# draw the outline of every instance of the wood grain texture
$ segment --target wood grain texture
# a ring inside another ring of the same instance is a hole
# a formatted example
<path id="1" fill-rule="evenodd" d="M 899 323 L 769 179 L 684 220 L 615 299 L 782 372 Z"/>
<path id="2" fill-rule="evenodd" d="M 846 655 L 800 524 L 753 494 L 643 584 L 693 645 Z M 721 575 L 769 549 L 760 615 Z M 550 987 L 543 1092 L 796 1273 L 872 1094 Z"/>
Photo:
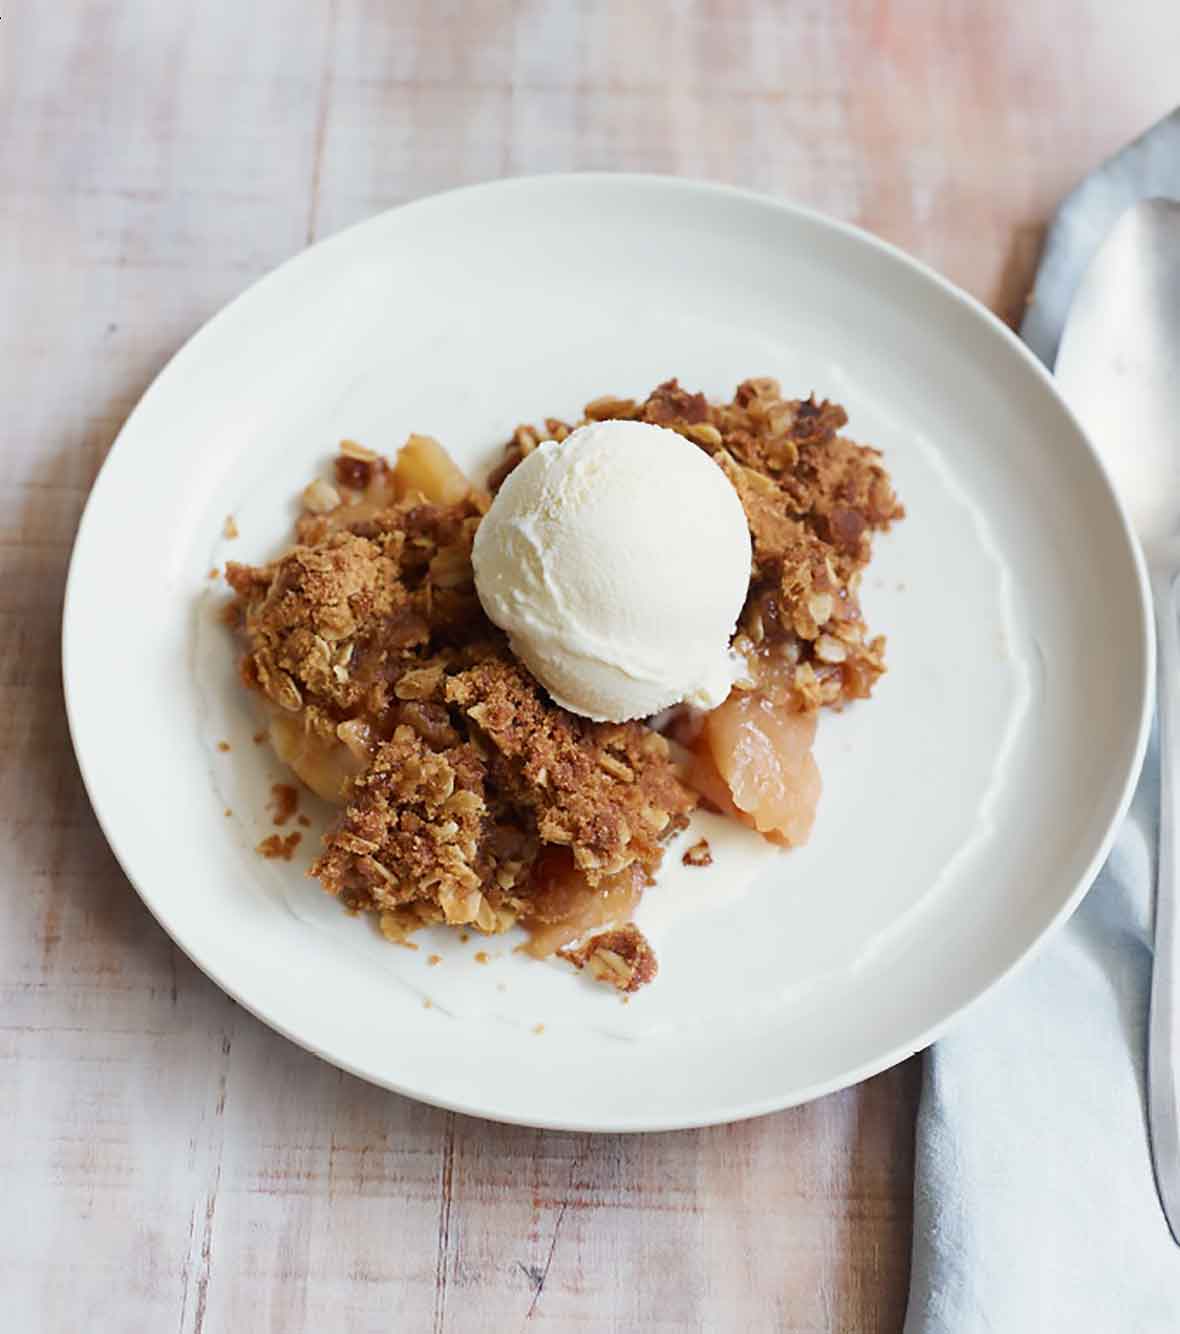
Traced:
<path id="1" fill-rule="evenodd" d="M 421 193 L 508 173 L 593 167 L 674 172 L 749 184 L 858 222 L 915 252 L 1008 316 L 1018 314 L 1052 205 L 1085 170 L 1171 106 L 1180 8 L 1152 2 L 944 5 L 937 0 L 653 3 L 235 0 L 197 5 L 58 0 L 5 7 L 0 20 L 0 774 L 0 1180 L 0 1325 L 19 1331 L 495 1331 L 512 1329 L 898 1331 L 903 1316 L 908 1260 L 915 1063 L 810 1106 L 735 1127 L 651 1137 L 592 1137 L 503 1128 L 418 1106 L 350 1079 L 271 1034 L 217 991 L 169 943 L 124 880 L 93 819 L 70 752 L 57 667 L 60 607 L 68 550 L 87 491 L 126 413 L 183 338 L 252 279 L 321 235 Z"/>

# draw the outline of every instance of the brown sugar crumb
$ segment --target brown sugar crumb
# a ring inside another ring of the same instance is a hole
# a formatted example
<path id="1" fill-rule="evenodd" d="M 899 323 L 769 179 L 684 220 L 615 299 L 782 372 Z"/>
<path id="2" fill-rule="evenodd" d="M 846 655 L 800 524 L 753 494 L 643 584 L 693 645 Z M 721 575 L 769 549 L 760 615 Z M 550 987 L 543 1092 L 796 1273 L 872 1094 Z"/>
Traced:
<path id="1" fill-rule="evenodd" d="M 272 834 L 262 840 L 256 847 L 256 851 L 266 859 L 290 861 L 302 837 L 298 831 L 285 836 L 277 834 Z"/>
<path id="2" fill-rule="evenodd" d="M 254 733 L 252 737 L 253 744 L 260 745 L 269 739 L 269 731 L 265 728 Z"/>
<path id="3" fill-rule="evenodd" d="M 707 867 L 713 863 L 713 858 L 710 846 L 707 839 L 701 838 L 687 849 L 682 855 L 682 863 L 687 866 L 700 867 Z"/>
<path id="4" fill-rule="evenodd" d="M 307 816 L 302 813 L 299 813 L 296 818 L 299 825 L 303 827 L 310 827 L 311 821 Z"/>
<path id="5" fill-rule="evenodd" d="M 622 927 L 593 936 L 579 948 L 558 950 L 558 955 L 580 969 L 587 968 L 595 980 L 608 984 L 625 993 L 631 993 L 650 982 L 658 972 L 658 963 L 653 949 L 638 927 L 630 922 Z"/>
<path id="6" fill-rule="evenodd" d="M 544 1033 L 545 1029 L 545 1023 L 538 1023 L 532 1027 L 532 1033 L 536 1035 L 540 1035 Z"/>
<path id="7" fill-rule="evenodd" d="M 271 786 L 271 799 L 267 806 L 273 813 L 273 823 L 278 826 L 285 825 L 297 809 L 299 797 L 298 789 L 289 784 L 277 783 Z"/>
<path id="8" fill-rule="evenodd" d="M 427 997 L 428 998 L 423 998 L 423 1008 L 428 1010 L 433 1008 L 433 1003 L 431 999 Z"/>
<path id="9" fill-rule="evenodd" d="M 212 567 L 208 572 L 207 577 L 210 581 L 217 580 L 220 576 L 220 569 L 217 567 Z"/>
<path id="10" fill-rule="evenodd" d="M 430 954 L 426 961 L 428 966 L 436 966 L 442 962 L 442 956 L 438 954 Z"/>
<path id="11" fill-rule="evenodd" d="M 227 753 L 231 751 L 231 746 L 229 742 L 221 739 L 217 744 L 217 750 L 223 753 Z"/>
<path id="12" fill-rule="evenodd" d="M 226 516 L 223 527 L 223 534 L 225 538 L 231 540 L 236 539 L 241 535 L 233 515 Z"/>
<path id="13" fill-rule="evenodd" d="M 469 941 L 470 937 L 469 933 L 465 931 L 459 933 L 459 939 L 461 943 L 466 943 Z"/>
<path id="14" fill-rule="evenodd" d="M 224 817 L 232 817 L 232 809 L 227 806 L 224 810 Z"/>
<path id="15" fill-rule="evenodd" d="M 490 962 L 490 956 L 486 951 L 480 950 L 475 953 L 474 958 L 477 963 L 482 964 L 486 964 Z"/>

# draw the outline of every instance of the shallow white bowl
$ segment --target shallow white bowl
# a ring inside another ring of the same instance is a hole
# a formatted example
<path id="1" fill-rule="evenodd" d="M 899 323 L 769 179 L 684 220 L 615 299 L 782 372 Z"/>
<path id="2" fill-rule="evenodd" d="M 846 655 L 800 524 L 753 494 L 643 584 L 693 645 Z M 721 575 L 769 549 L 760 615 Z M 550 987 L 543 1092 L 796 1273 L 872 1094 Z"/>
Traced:
<path id="1" fill-rule="evenodd" d="M 125 425 L 89 500 L 73 556 L 64 619 L 64 678 L 74 744 L 97 815 L 128 876 L 167 932 L 219 985 L 278 1031 L 354 1073 L 417 1098 L 503 1120 L 594 1130 L 656 1129 L 728 1121 L 800 1102 L 870 1075 L 916 1051 L 1021 960 L 1076 905 L 1101 863 L 1143 757 L 1152 662 L 1142 567 L 1126 523 L 1093 450 L 1040 366 L 989 312 L 920 265 L 857 229 L 742 191 L 663 178 L 591 175 L 505 181 L 427 199 L 352 228 L 285 264 L 222 311 L 171 361 Z M 716 398 L 759 373 L 845 404 L 852 436 L 881 446 L 910 515 L 879 543 L 863 592 L 871 626 L 889 636 L 890 671 L 873 700 L 822 721 L 818 751 L 826 789 L 810 846 L 769 859 L 739 841 L 707 872 L 671 868 L 642 907 L 661 959 L 661 977 L 628 1006 L 564 968 L 511 954 L 511 940 L 460 942 L 438 931 L 416 952 L 390 946 L 302 877 L 314 837 L 290 867 L 256 857 L 269 784 L 281 776 L 234 677 L 235 646 L 217 621 L 210 565 L 273 555 L 288 534 L 296 495 L 347 435 L 391 452 L 412 429 L 437 435 L 475 473 L 520 420 L 575 415 L 601 393 L 641 394 L 670 374 Z M 231 512 L 242 537 L 221 536 Z"/>

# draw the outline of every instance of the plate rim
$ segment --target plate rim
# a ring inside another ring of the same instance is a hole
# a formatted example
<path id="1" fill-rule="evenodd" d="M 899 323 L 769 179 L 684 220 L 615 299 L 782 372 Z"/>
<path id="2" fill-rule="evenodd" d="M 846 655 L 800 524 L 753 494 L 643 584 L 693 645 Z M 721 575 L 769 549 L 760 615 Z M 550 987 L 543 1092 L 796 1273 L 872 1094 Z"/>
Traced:
<path id="1" fill-rule="evenodd" d="M 991 992 L 1028 963 L 1072 915 L 1092 885 L 1106 859 L 1131 802 L 1146 753 L 1153 714 L 1156 655 L 1148 576 L 1143 553 L 1102 457 L 1046 367 L 992 310 L 927 264 L 870 231 L 812 208 L 749 188 L 709 180 L 651 172 L 590 171 L 538 173 L 495 178 L 420 196 L 363 218 L 299 250 L 250 282 L 189 335 L 156 373 L 121 426 L 98 471 L 82 511 L 71 550 L 63 597 L 61 651 L 62 684 L 69 735 L 83 783 L 100 829 L 128 882 L 175 946 L 223 992 L 262 1023 L 306 1051 L 364 1081 L 428 1105 L 506 1124 L 584 1133 L 650 1133 L 733 1123 L 803 1104 L 868 1079 L 931 1045 Z M 650 1118 L 630 1116 L 619 1119 L 538 1118 L 438 1095 L 362 1068 L 318 1046 L 246 999 L 238 987 L 185 945 L 150 892 L 128 869 L 100 790 L 94 789 L 81 741 L 82 725 L 72 684 L 79 655 L 70 633 L 81 575 L 79 553 L 111 480 L 110 459 L 146 405 L 174 377 L 198 342 L 207 338 L 246 298 L 315 254 L 345 242 L 354 233 L 394 214 L 461 197 L 533 187 L 595 184 L 727 198 L 739 204 L 768 208 L 869 247 L 934 287 L 1001 338 L 1047 390 L 1074 427 L 1099 474 L 1133 562 L 1143 664 L 1138 681 L 1138 716 L 1133 749 L 1107 826 L 1080 878 L 1055 914 L 1007 965 L 946 1015 L 882 1055 L 831 1078 L 781 1096 L 771 1096 L 705 1114 Z"/>

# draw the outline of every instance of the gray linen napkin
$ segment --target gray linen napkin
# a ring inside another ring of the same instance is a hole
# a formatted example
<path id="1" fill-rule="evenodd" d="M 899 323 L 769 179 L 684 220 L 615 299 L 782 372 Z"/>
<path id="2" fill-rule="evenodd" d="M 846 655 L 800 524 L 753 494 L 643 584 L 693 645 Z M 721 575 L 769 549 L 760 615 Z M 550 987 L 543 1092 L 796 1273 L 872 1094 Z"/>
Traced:
<path id="1" fill-rule="evenodd" d="M 1144 1078 L 1158 806 L 1158 753 L 1153 739 L 1132 807 L 1107 863 L 1080 908 L 1036 957 L 971 1010 L 949 1035 L 926 1052 L 918 1127 L 913 1267 L 906 1334 L 1180 1334 L 1180 1258 L 1156 1198 L 1147 1139 Z M 1086 265 L 1121 213 L 1140 198 L 1180 196 L 1180 113 L 1178 109 L 1093 173 L 1066 198 L 1051 226 L 1021 335 L 1039 358 L 1052 367 L 1069 306 Z"/>

